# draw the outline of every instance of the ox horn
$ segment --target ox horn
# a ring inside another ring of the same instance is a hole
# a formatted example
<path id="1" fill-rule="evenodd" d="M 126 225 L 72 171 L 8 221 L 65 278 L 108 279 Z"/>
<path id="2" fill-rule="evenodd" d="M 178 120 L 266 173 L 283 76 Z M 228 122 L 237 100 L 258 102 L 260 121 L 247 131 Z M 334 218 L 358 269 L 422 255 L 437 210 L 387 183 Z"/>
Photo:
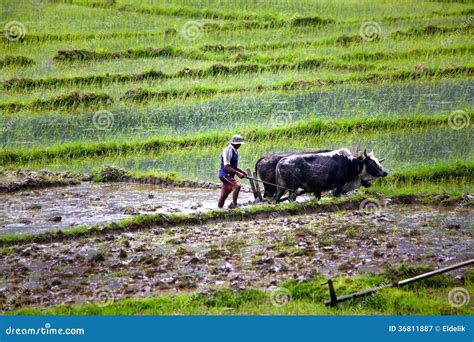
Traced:
<path id="1" fill-rule="evenodd" d="M 384 157 L 383 159 L 379 160 L 380 164 L 381 163 L 386 159 Z"/>
<path id="2" fill-rule="evenodd" d="M 357 158 L 360 154 L 360 145 L 362 144 L 358 143 L 356 145 L 355 155 Z"/>
<path id="3" fill-rule="evenodd" d="M 366 150 L 365 148 L 363 153 L 365 157 L 369 157 L 367 155 L 367 148 Z"/>

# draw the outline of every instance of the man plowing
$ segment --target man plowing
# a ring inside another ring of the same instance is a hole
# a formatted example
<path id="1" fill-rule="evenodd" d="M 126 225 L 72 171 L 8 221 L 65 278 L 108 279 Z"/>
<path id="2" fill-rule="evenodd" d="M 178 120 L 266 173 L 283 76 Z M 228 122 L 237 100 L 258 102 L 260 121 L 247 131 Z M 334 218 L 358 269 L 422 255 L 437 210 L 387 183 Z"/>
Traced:
<path id="1" fill-rule="evenodd" d="M 218 207 L 223 208 L 225 201 L 230 193 L 233 191 L 233 200 L 229 207 L 230 208 L 234 208 L 237 206 L 237 202 L 241 186 L 235 178 L 236 174 L 239 178 L 243 178 L 247 177 L 246 172 L 238 168 L 238 155 L 237 151 L 244 142 L 244 139 L 239 135 L 234 135 L 227 146 L 222 153 L 219 173 L 219 177 L 223 184 L 218 202 Z"/>

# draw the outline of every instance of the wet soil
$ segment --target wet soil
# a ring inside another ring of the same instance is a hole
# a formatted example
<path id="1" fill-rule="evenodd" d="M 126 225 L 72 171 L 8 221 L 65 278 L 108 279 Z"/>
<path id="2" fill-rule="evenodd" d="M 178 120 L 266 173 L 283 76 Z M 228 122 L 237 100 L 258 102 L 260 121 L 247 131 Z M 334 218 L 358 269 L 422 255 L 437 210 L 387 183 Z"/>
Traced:
<path id="1" fill-rule="evenodd" d="M 223 221 L 206 224 L 160 228 L 95 237 L 86 237 L 55 243 L 29 243 L 0 249 L 0 306 L 4 311 L 26 306 L 46 307 L 51 305 L 109 301 L 127 297 L 153 296 L 164 292 L 197 290 L 204 291 L 210 287 L 225 285 L 235 289 L 247 287 L 273 288 L 285 279 L 292 278 L 302 281 L 311 279 L 316 273 L 327 275 L 345 274 L 350 275 L 367 273 L 403 263 L 439 266 L 474 257 L 473 223 L 474 215 L 471 208 L 462 206 L 452 207 L 392 204 L 386 206 L 379 212 L 369 214 L 358 211 L 345 211 L 330 213 L 307 214 L 281 217 L 276 213 L 270 217 L 237 222 Z"/>
<path id="2" fill-rule="evenodd" d="M 14 192 L 25 189 L 38 188 L 42 188 L 54 186 L 79 184 L 80 182 L 90 180 L 92 176 L 88 175 L 78 174 L 67 172 L 55 172 L 44 170 L 35 171 L 29 170 L 0 170 L 0 193 Z"/>
<path id="3" fill-rule="evenodd" d="M 161 185 L 128 183 L 96 183 L 85 182 L 72 186 L 26 190 L 0 195 L 1 210 L 0 215 L 0 236 L 9 234 L 27 232 L 39 233 L 47 231 L 66 230 L 84 224 L 90 226 L 118 221 L 124 218 L 139 214 L 168 213 L 177 212 L 188 213 L 204 211 L 216 208 L 220 189 L 208 189 L 169 187 Z M 243 204 L 249 203 L 253 199 L 253 195 L 243 190 L 239 197 L 239 202 Z M 231 203 L 229 197 L 227 204 Z"/>

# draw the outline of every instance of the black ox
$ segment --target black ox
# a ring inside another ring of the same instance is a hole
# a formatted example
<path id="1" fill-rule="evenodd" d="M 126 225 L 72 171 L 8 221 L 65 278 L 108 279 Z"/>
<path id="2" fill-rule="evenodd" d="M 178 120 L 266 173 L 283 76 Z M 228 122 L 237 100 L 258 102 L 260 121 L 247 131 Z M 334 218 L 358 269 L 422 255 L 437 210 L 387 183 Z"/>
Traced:
<path id="1" fill-rule="evenodd" d="M 263 181 L 274 184 L 276 183 L 276 167 L 278 163 L 282 158 L 287 157 L 292 155 L 315 154 L 319 153 L 330 152 L 330 149 L 324 149 L 308 152 L 285 152 L 273 153 L 262 157 L 256 162 L 255 167 L 255 171 L 258 177 Z M 268 198 L 274 197 L 277 187 L 269 184 L 263 183 L 264 193 L 263 197 Z"/>
<path id="2" fill-rule="evenodd" d="M 331 152 L 316 153 L 296 154 L 283 157 L 278 161 L 275 170 L 276 184 L 282 187 L 289 189 L 290 194 L 288 199 L 293 200 L 296 198 L 297 190 L 301 188 L 305 192 L 313 193 L 319 199 L 323 191 L 328 191 L 333 190 L 334 196 L 339 197 L 347 186 L 356 188 L 361 185 L 370 186 L 370 180 L 379 177 L 385 177 L 387 173 L 381 164 L 373 154 L 366 151 L 361 155 L 354 155 L 346 148 L 330 151 Z M 278 203 L 286 190 L 279 187 L 275 191 L 274 198 Z"/>

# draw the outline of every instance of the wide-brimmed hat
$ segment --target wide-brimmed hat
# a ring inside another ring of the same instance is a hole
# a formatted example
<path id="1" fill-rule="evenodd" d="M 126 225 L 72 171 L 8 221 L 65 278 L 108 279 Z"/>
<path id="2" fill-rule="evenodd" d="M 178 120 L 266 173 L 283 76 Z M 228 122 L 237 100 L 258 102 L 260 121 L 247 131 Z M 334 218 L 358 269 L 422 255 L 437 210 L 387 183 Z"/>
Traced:
<path id="1" fill-rule="evenodd" d="M 228 142 L 231 144 L 244 144 L 244 140 L 242 136 L 238 135 L 234 135 L 230 141 Z"/>

